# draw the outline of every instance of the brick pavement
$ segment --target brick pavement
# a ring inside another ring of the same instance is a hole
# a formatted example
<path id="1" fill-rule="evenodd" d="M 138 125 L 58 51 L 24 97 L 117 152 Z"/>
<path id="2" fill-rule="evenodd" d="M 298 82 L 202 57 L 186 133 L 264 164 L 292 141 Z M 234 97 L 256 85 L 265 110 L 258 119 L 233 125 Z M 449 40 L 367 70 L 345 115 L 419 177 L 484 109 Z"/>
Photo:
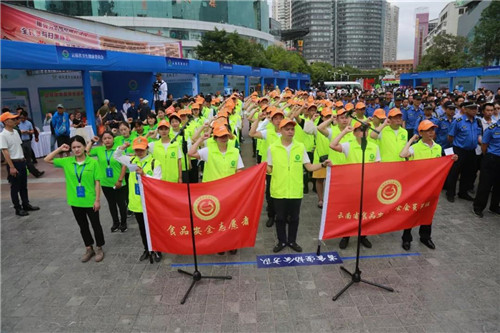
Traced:
<path id="1" fill-rule="evenodd" d="M 335 303 L 331 297 L 349 281 L 336 265 L 296 267 L 273 269 L 257 269 L 255 265 L 221 266 L 203 266 L 199 268 L 203 275 L 230 274 L 234 279 L 225 281 L 203 281 L 197 285 L 185 305 L 178 304 L 191 281 L 171 267 L 171 263 L 191 263 L 192 257 L 166 254 L 159 265 L 137 261 L 142 249 L 136 219 L 129 219 L 129 232 L 123 233 L 110 233 L 111 218 L 104 197 L 102 201 L 101 218 L 106 237 L 105 256 L 103 263 L 79 263 L 84 247 L 70 208 L 66 205 L 62 173 L 40 162 L 40 169 L 48 171 L 45 178 L 34 180 L 30 177 L 30 197 L 33 204 L 41 206 L 42 210 L 21 218 L 15 216 L 10 202 L 8 185 L 2 184 L 1 279 L 2 283 L 1 332 L 309 332 L 493 332 L 499 330 L 500 291 L 498 273 L 500 219 L 487 212 L 482 220 L 471 213 L 471 204 L 459 199 L 452 205 L 442 196 L 434 219 L 433 236 L 437 249 L 433 251 L 420 244 L 415 229 L 411 252 L 420 256 L 368 259 L 362 259 L 360 266 L 364 278 L 394 287 L 395 292 L 391 293 L 363 284 L 352 287 Z M 270 254 L 275 242 L 275 228 L 266 228 L 263 211 L 255 248 L 241 249 L 236 256 L 209 255 L 200 257 L 200 263 L 255 261 L 255 255 Z M 306 252 L 315 252 L 319 228 L 320 210 L 316 206 L 316 194 L 310 193 L 303 199 L 298 241 Z M 400 232 L 371 236 L 373 249 L 362 249 L 362 255 L 397 254 L 405 252 L 401 247 Z M 355 243 L 353 238 L 347 250 L 338 250 L 338 240 L 328 240 L 322 251 L 338 251 L 341 257 L 355 256 Z M 347 269 L 354 268 L 354 260 L 345 260 Z"/>

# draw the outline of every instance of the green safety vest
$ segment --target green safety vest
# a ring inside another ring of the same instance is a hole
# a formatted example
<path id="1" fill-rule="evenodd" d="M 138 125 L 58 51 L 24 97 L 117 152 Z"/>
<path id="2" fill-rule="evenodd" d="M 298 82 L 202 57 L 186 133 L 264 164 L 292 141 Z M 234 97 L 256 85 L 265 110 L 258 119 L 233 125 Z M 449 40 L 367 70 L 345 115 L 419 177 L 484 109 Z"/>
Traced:
<path id="1" fill-rule="evenodd" d="M 280 139 L 270 146 L 270 150 L 272 158 L 272 168 L 270 190 L 271 197 L 277 199 L 299 199 L 303 197 L 303 156 L 305 151 L 305 145 L 294 139 L 289 157 L 286 149 Z"/>
<path id="2" fill-rule="evenodd" d="M 431 147 L 430 147 L 425 144 L 421 140 L 412 146 L 414 151 L 414 153 L 410 160 L 417 160 L 424 159 L 437 158 L 443 156 L 441 155 L 442 151 L 442 147 L 438 144 L 434 142 L 433 146 Z"/>
<path id="3" fill-rule="evenodd" d="M 137 182 L 137 176 L 135 171 L 130 173 L 129 182 L 129 200 L 128 209 L 133 212 L 142 213 L 143 211 L 141 200 L 141 194 L 137 195 L 135 190 Z M 131 163 L 137 165 L 141 167 L 145 174 L 152 176 L 153 174 L 155 160 L 151 154 L 148 155 L 143 161 L 139 161 L 139 158 L 135 156 L 131 158 Z"/>
<path id="4" fill-rule="evenodd" d="M 166 150 L 165 149 L 161 140 L 154 141 L 153 148 L 153 152 L 152 154 L 153 158 L 159 162 L 162 169 L 162 180 L 173 182 L 178 182 L 179 178 L 179 173 L 178 160 L 180 157 L 178 156 L 179 146 L 178 142 L 170 143 Z"/>
<path id="5" fill-rule="evenodd" d="M 387 162 L 404 161 L 405 159 L 398 156 L 406 144 L 408 140 L 408 135 L 407 130 L 402 127 L 398 128 L 398 134 L 396 135 L 394 131 L 390 126 L 387 126 L 381 131 L 382 135 L 381 139 L 378 139 L 380 149 L 381 159 L 382 162 Z"/>
<path id="6" fill-rule="evenodd" d="M 348 142 L 350 144 L 348 156 L 346 158 L 345 164 L 349 164 L 362 163 L 362 151 L 361 146 L 356 140 L 352 140 Z M 367 145 L 365 155 L 365 162 L 368 163 L 376 162 L 376 156 L 378 147 L 371 142 L 367 142 Z"/>
<path id="7" fill-rule="evenodd" d="M 339 165 L 346 164 L 346 159 L 345 155 L 341 152 L 338 152 L 332 149 L 329 149 L 328 154 L 328 159 L 335 165 Z M 354 140 L 355 140 L 355 138 L 352 132 L 348 132 L 340 141 L 340 143 L 348 142 Z M 335 137 L 339 135 L 341 131 L 337 124 L 336 126 L 332 126 L 332 142 Z"/>
<path id="8" fill-rule="evenodd" d="M 315 143 L 315 139 L 314 135 L 305 133 L 302 127 L 298 124 L 295 127 L 295 140 L 304 144 L 306 151 L 311 152 L 314 150 Z M 307 120 L 301 116 L 301 117 L 305 122 Z"/>
<path id="9" fill-rule="evenodd" d="M 275 141 L 279 139 L 279 137 L 277 133 L 276 132 L 275 127 L 271 122 L 266 125 L 267 135 L 266 139 L 262 140 L 261 149 L 258 154 L 261 156 L 261 162 L 265 162 L 267 161 L 268 149 Z"/>
<path id="10" fill-rule="evenodd" d="M 182 171 L 186 171 L 191 169 L 191 164 L 189 160 L 188 161 L 187 166 L 188 164 L 188 168 L 186 170 L 186 155 L 182 152 L 182 148 L 181 151 L 182 155 L 181 168 L 182 166 Z M 185 131 L 184 137 L 186 142 L 189 142 L 190 137 L 189 136 L 187 133 L 189 131 Z M 176 134 L 171 130 L 169 132 L 169 136 L 171 140 L 175 137 Z M 179 143 L 179 147 L 181 147 L 182 143 L 182 139 L 180 136 L 176 141 L 176 143 Z"/>
<path id="11" fill-rule="evenodd" d="M 221 153 L 217 145 L 211 144 L 207 146 L 208 150 L 208 158 L 205 163 L 203 175 L 202 182 L 207 182 L 217 180 L 226 177 L 230 176 L 236 173 L 239 157 L 239 151 L 236 147 L 232 147 L 228 144 L 225 154 Z"/>

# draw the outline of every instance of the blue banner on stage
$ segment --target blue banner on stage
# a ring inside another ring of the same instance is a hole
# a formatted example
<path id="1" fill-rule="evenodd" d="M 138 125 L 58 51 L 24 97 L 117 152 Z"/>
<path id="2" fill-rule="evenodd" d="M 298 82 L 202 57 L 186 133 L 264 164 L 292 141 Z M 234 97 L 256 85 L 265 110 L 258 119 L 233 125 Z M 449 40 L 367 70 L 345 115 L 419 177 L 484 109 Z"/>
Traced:
<path id="1" fill-rule="evenodd" d="M 76 48 L 72 47 L 56 46 L 57 54 L 59 62 L 60 61 L 68 62 L 76 64 L 87 64 L 95 62 L 98 63 L 107 58 L 107 50 L 88 49 Z"/>
<path id="2" fill-rule="evenodd" d="M 338 264 L 343 262 L 339 256 L 337 252 L 325 252 L 318 256 L 316 253 L 293 254 L 271 255 L 257 256 L 257 264 L 258 268 L 272 268 L 283 267 L 302 266 L 315 265 Z"/>

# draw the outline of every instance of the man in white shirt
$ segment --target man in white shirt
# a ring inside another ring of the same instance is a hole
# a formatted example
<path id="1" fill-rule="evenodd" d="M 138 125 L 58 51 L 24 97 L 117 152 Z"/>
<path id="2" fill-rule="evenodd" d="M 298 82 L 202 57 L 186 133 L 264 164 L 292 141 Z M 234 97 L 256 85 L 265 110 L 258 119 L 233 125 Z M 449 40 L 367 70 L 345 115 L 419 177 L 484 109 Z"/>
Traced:
<path id="1" fill-rule="evenodd" d="M 162 78 L 162 74 L 157 72 L 156 76 L 156 80 L 153 84 L 154 102 L 154 108 L 156 112 L 160 107 L 165 107 L 166 101 L 167 101 L 168 89 L 167 84 Z"/>
<path id="2" fill-rule="evenodd" d="M 25 216 L 29 215 L 28 211 L 32 211 L 39 210 L 39 207 L 33 206 L 29 203 L 28 195 L 27 182 L 26 162 L 22 148 L 22 141 L 18 132 L 15 128 L 18 122 L 18 115 L 15 115 L 9 112 L 5 112 L 0 117 L 0 121 L 4 124 L 5 128 L 0 134 L 0 148 L 7 164 L 8 179 L 11 186 L 11 197 L 17 216 Z M 22 206 L 18 197 L 21 196 Z"/>

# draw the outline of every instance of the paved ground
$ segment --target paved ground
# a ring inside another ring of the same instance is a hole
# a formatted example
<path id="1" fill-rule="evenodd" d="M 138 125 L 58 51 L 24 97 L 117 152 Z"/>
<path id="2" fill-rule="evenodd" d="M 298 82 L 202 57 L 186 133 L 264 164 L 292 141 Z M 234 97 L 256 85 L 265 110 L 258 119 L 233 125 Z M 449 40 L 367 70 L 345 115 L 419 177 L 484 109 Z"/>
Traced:
<path id="1" fill-rule="evenodd" d="M 204 266 L 200 269 L 203 274 L 230 274 L 234 279 L 226 281 L 204 281 L 198 284 L 185 305 L 178 304 L 192 280 L 177 273 L 171 263 L 191 263 L 191 257 L 166 255 L 160 264 L 152 264 L 137 261 L 142 251 L 138 228 L 133 218 L 127 233 L 110 233 L 111 218 L 103 197 L 100 220 L 105 228 L 106 245 L 104 262 L 78 262 L 84 248 L 74 217 L 66 203 L 62 173 L 41 162 L 40 168 L 47 171 L 46 177 L 36 180 L 30 176 L 30 195 L 32 203 L 41 206 L 42 210 L 22 219 L 15 216 L 10 202 L 8 185 L 2 184 L 1 202 L 2 214 L 1 255 L 2 263 L 1 332 L 131 332 L 338 332 L 494 332 L 500 330 L 499 245 L 500 219 L 487 212 L 482 220 L 471 214 L 471 204 L 459 199 L 452 205 L 442 197 L 434 220 L 433 240 L 438 248 L 433 251 L 420 244 L 416 233 L 411 252 L 419 255 L 402 257 L 361 259 L 361 267 L 364 278 L 391 286 L 396 292 L 389 293 L 367 285 L 356 285 L 335 302 L 330 298 L 349 281 L 337 265 L 268 269 L 257 269 L 255 265 L 226 265 Z M 315 252 L 319 227 L 320 211 L 316 206 L 316 196 L 312 192 L 303 199 L 298 241 L 306 252 Z M 263 216 L 255 248 L 243 249 L 235 256 L 208 255 L 200 257 L 201 262 L 234 262 L 255 261 L 255 255 L 270 253 L 275 241 L 275 230 L 267 227 Z M 402 254 L 399 232 L 370 237 L 373 249 L 362 249 L 362 255 Z M 338 251 L 342 258 L 356 255 L 353 241 L 346 250 L 338 250 L 338 240 L 329 240 L 323 251 Z M 354 260 L 344 260 L 348 269 L 354 267 Z M 2 179 L 6 178 L 2 167 Z"/>

